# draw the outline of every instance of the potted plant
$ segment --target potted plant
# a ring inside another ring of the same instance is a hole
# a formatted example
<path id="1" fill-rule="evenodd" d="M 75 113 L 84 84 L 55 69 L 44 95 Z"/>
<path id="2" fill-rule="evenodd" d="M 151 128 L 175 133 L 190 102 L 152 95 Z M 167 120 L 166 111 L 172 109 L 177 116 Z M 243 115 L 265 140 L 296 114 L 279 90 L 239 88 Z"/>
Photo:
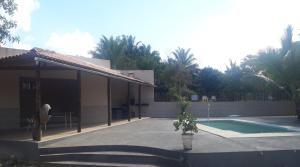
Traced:
<path id="1" fill-rule="evenodd" d="M 192 148 L 192 142 L 194 133 L 197 133 L 198 131 L 197 125 L 196 118 L 193 117 L 191 113 L 185 112 L 183 112 L 178 118 L 178 120 L 173 123 L 174 127 L 175 127 L 175 131 L 182 130 L 182 138 L 184 150 L 191 150 Z"/>

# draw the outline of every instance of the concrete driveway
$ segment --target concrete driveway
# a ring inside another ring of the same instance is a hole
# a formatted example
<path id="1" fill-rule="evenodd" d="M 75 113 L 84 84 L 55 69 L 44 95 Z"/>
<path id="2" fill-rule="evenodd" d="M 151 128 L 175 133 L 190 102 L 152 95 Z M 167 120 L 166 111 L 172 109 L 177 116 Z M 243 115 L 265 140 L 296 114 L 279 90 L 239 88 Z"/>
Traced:
<path id="1" fill-rule="evenodd" d="M 182 150 L 182 145 L 180 132 L 175 132 L 172 124 L 173 120 L 171 119 L 145 119 L 143 120 L 137 121 L 123 125 L 111 127 L 96 131 L 88 133 L 77 135 L 63 139 L 51 144 L 44 146 L 48 148 L 53 147 L 83 146 L 102 145 L 125 145 L 142 146 L 153 147 L 171 150 Z"/>
<path id="2" fill-rule="evenodd" d="M 145 119 L 118 126 L 110 127 L 100 130 L 61 139 L 51 144 L 45 145 L 40 148 L 41 160 L 43 162 L 58 164 L 74 164 L 98 166 L 181 166 L 183 162 L 182 153 L 182 145 L 180 132 L 175 132 L 172 124 L 173 120 L 169 119 Z"/>
<path id="3" fill-rule="evenodd" d="M 296 157 L 300 156 L 300 136 L 278 137 L 242 138 L 226 138 L 202 131 L 194 135 L 193 146 L 193 150 L 184 153 L 182 149 L 181 132 L 174 132 L 173 119 L 162 119 L 150 118 L 123 125 L 111 127 L 97 131 L 69 137 L 44 146 L 40 150 L 42 159 L 47 161 L 68 163 L 69 164 L 76 161 L 80 161 L 90 165 L 102 163 L 107 166 L 120 161 L 120 166 L 124 166 L 125 163 L 129 166 L 145 165 L 164 166 L 180 166 L 184 163 L 183 159 L 189 162 L 190 166 L 198 166 L 199 162 L 207 167 L 212 166 L 222 166 L 225 164 L 228 166 L 246 166 L 245 161 L 251 161 L 248 166 L 269 166 L 281 164 L 286 164 L 289 166 L 293 166 L 298 163 Z M 261 122 L 264 119 L 260 118 Z"/>

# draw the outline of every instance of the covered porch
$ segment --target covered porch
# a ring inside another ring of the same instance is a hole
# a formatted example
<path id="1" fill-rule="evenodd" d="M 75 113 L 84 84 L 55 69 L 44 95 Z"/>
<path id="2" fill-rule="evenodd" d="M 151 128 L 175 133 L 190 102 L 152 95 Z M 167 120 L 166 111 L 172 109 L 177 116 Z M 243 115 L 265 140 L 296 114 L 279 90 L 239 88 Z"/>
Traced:
<path id="1" fill-rule="evenodd" d="M 42 141 L 37 141 L 40 146 L 47 144 L 49 144 L 49 142 L 54 142 L 64 138 L 75 136 L 79 134 L 83 134 L 108 128 L 123 125 L 141 120 L 148 119 L 148 117 L 143 117 L 140 119 L 137 117 L 134 118 L 133 119 L 132 117 L 130 122 L 126 119 L 127 120 L 115 120 L 117 121 L 112 120 L 112 122 L 111 126 L 107 126 L 107 124 L 98 124 L 86 125 L 82 125 L 82 129 L 80 133 L 78 133 L 76 125 L 75 127 L 69 128 L 60 127 L 52 128 L 43 131 Z M 25 130 L 21 129 L 14 129 L 16 130 L 4 131 L 2 130 L 3 133 L 0 134 L 0 142 L 3 141 L 13 141 L 28 142 L 32 141 L 32 132 L 30 131 Z"/>
<path id="2" fill-rule="evenodd" d="M 63 133 L 65 134 L 72 133 L 76 130 L 77 133 L 99 127 L 110 126 L 118 120 L 117 124 L 125 121 L 131 121 L 133 116 L 141 120 L 142 114 L 142 106 L 147 106 L 148 103 L 144 102 L 142 97 L 144 89 L 153 88 L 153 84 L 144 81 L 132 76 L 123 74 L 121 72 L 102 66 L 87 59 L 78 57 L 59 54 L 51 51 L 40 49 L 33 49 L 28 52 L 14 56 L 0 58 L 0 76 L 3 80 L 0 84 L 0 100 L 0 114 L 2 119 L 0 125 L 0 131 L 9 134 L 9 132 L 19 132 L 20 136 L 27 134 L 27 139 L 32 130 L 43 131 L 44 136 L 52 136 L 56 133 L 59 134 Z M 52 116 L 46 125 L 41 124 L 40 117 L 40 109 L 43 104 L 50 104 L 52 109 L 49 114 Z M 32 135 L 34 140 L 38 141 L 42 140 L 42 135 Z M 35 121 L 35 125 L 31 127 L 30 122 L 31 118 Z"/>

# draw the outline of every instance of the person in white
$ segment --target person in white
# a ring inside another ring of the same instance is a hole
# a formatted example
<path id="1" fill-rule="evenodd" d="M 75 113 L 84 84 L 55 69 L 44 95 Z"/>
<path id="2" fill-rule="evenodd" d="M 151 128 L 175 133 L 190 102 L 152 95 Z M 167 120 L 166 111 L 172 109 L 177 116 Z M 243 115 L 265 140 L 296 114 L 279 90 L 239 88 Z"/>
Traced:
<path id="1" fill-rule="evenodd" d="M 49 104 L 45 104 L 41 107 L 40 112 L 40 123 L 43 124 L 44 124 L 45 128 L 46 131 L 46 125 L 49 120 L 51 117 L 51 115 L 49 115 L 49 111 L 51 110 L 51 106 Z"/>

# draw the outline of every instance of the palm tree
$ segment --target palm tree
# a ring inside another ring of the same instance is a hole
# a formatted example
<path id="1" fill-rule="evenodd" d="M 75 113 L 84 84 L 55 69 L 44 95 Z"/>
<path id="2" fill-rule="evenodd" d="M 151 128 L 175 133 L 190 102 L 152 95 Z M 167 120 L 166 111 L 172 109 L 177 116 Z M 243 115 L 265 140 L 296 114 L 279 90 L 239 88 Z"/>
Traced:
<path id="1" fill-rule="evenodd" d="M 116 38 L 112 37 L 108 38 L 103 35 L 94 51 L 90 51 L 94 58 L 105 59 L 110 60 L 112 68 L 117 69 L 154 69 L 156 64 L 160 63 L 160 59 L 158 51 L 152 51 L 150 45 L 145 45 L 140 42 L 136 42 L 135 37 L 130 35 L 130 36 L 123 35 L 121 36 L 117 36 Z"/>
<path id="2" fill-rule="evenodd" d="M 156 68 L 159 66 L 161 59 L 158 51 L 152 51 L 152 49 L 150 45 L 146 45 L 142 44 L 143 45 L 138 46 L 138 51 L 136 59 L 137 61 L 137 66 L 139 69 L 150 70 L 155 70 L 156 72 Z"/>
<path id="3" fill-rule="evenodd" d="M 290 25 L 288 25 L 286 29 L 282 38 L 281 39 L 281 47 L 282 45 L 281 51 L 281 53 L 284 57 L 291 48 L 292 46 L 293 31 L 293 27 Z"/>
<path id="4" fill-rule="evenodd" d="M 275 49 L 271 48 L 261 51 L 255 56 L 248 56 L 245 61 L 245 64 L 248 64 L 248 66 L 256 71 L 257 76 L 263 78 L 270 83 L 272 83 L 281 89 L 285 91 L 288 96 L 295 102 L 296 106 L 296 112 L 300 121 L 300 71 L 298 66 L 300 63 L 300 43 L 298 42 L 292 43 L 293 28 L 290 26 L 288 26 L 285 31 L 285 33 L 281 40 L 282 45 L 281 49 Z"/>
<path id="5" fill-rule="evenodd" d="M 165 70 L 165 77 L 167 81 L 169 84 L 169 93 L 173 96 L 187 96 L 191 94 L 192 92 L 188 87 L 191 85 L 192 81 L 192 72 L 197 68 L 197 64 L 194 63 L 195 60 L 194 55 L 189 53 L 190 49 L 186 50 L 182 48 L 179 48 L 172 52 L 174 58 L 168 58 L 167 63 L 167 67 Z"/>
<path id="6" fill-rule="evenodd" d="M 198 66 L 194 63 L 196 59 L 195 60 L 194 55 L 189 53 L 190 51 L 190 49 L 184 50 L 186 49 L 181 48 L 177 48 L 174 52 L 171 53 L 174 55 L 176 64 L 182 67 L 183 67 L 184 70 L 190 70 Z"/>
<path id="7" fill-rule="evenodd" d="M 226 66 L 226 69 L 224 75 L 224 93 L 226 94 L 226 98 L 230 100 L 236 100 L 237 97 L 240 101 L 240 96 L 243 90 L 243 84 L 241 81 L 243 80 L 241 80 L 244 75 L 244 74 L 242 70 L 238 64 L 237 66 L 237 63 L 231 60 L 229 62 L 229 66 Z"/>
<path id="8" fill-rule="evenodd" d="M 106 59 L 111 61 L 111 64 L 112 68 L 116 69 L 119 68 L 120 65 L 119 64 L 121 57 L 124 55 L 125 49 L 126 48 L 124 44 L 123 40 L 120 39 L 120 37 L 115 37 L 117 38 L 112 37 L 108 38 L 104 36 L 102 36 L 102 37 L 97 45 L 97 46 L 95 50 L 90 52 L 92 54 L 93 58 Z"/>

